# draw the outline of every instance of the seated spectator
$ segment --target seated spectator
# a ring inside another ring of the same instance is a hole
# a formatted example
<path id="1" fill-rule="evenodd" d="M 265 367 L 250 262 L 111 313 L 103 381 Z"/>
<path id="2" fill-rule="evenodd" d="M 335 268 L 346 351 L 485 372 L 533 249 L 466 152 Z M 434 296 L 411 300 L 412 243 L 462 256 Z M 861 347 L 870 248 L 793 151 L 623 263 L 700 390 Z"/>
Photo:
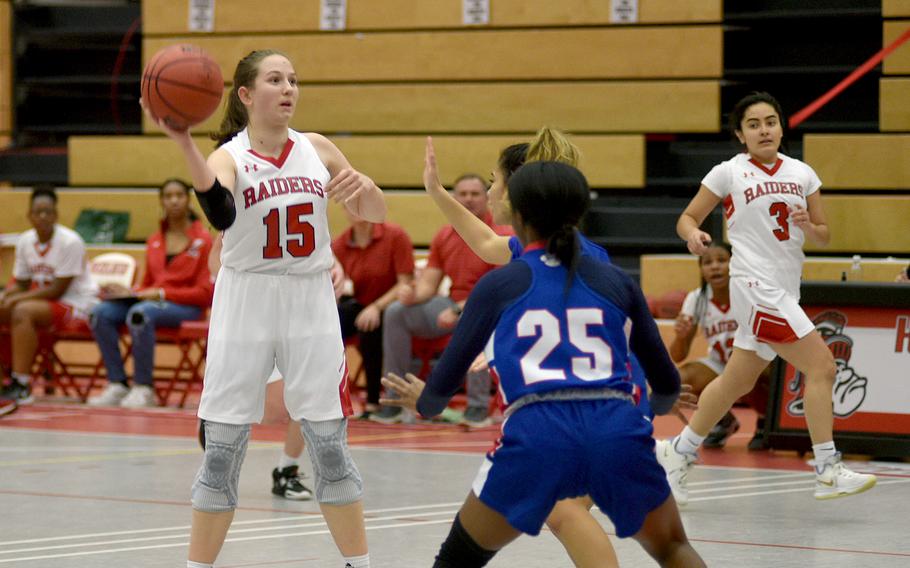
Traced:
<path id="1" fill-rule="evenodd" d="M 14 412 L 19 405 L 31 403 L 30 369 L 38 346 L 38 329 L 58 327 L 73 319 L 86 319 L 97 301 L 97 289 L 89 275 L 84 241 L 76 232 L 57 223 L 57 196 L 54 188 L 35 188 L 31 195 L 28 216 L 33 228 L 22 234 L 17 242 L 13 275 L 15 281 L 0 294 L 0 323 L 9 323 L 11 327 L 12 353 L 12 377 L 0 391 L 0 416 Z"/>
<path id="2" fill-rule="evenodd" d="M 895 279 L 896 282 L 910 283 L 910 265 L 904 270 L 900 272 Z"/>
<path id="3" fill-rule="evenodd" d="M 397 299 L 397 289 L 399 285 L 409 285 L 413 278 L 414 262 L 412 242 L 404 229 L 393 223 L 370 223 L 347 211 L 350 227 L 333 241 L 332 248 L 346 275 L 353 285 L 353 296 L 342 297 L 338 305 L 343 337 L 347 339 L 356 335 L 359 339 L 359 350 L 362 357 L 367 383 L 367 400 L 362 417 L 366 418 L 379 410 L 383 358 L 382 345 L 383 312 Z"/>
<path id="4" fill-rule="evenodd" d="M 189 207 L 191 187 L 182 180 L 169 179 L 160 187 L 159 194 L 165 214 L 160 230 L 148 238 L 146 245 L 146 266 L 142 284 L 136 289 L 108 285 L 100 292 L 104 301 L 94 308 L 90 323 L 104 361 L 109 382 L 102 393 L 87 400 L 90 406 L 119 406 L 135 408 L 156 406 L 153 384 L 155 329 L 159 327 L 179 327 L 183 321 L 200 319 L 211 304 L 213 290 L 208 265 L 208 258 L 212 245 L 211 235 Z M 131 335 L 134 364 L 133 386 L 129 388 L 119 345 L 121 327 L 125 322 Z"/>
<path id="5" fill-rule="evenodd" d="M 686 296 L 674 327 L 675 334 L 669 349 L 670 355 L 674 362 L 681 363 L 687 358 L 698 327 L 702 328 L 709 350 L 705 357 L 684 363 L 679 368 L 682 383 L 691 387 L 691 392 L 699 396 L 707 385 L 722 373 L 731 355 L 737 324 L 730 310 L 729 277 L 730 247 L 725 243 L 710 244 L 707 250 L 698 260 L 702 285 Z M 746 399 L 758 415 L 755 434 L 747 447 L 751 450 L 767 449 L 765 434 L 765 414 L 768 402 L 769 376 L 765 372 Z M 728 438 L 739 430 L 740 424 L 732 412 L 727 412 L 721 420 L 713 427 L 703 443 L 706 448 L 722 448 Z"/>
<path id="6" fill-rule="evenodd" d="M 401 376 L 410 371 L 412 337 L 437 338 L 451 333 L 457 322 L 469 294 L 476 282 L 495 266 L 484 261 L 474 253 L 451 225 L 445 225 L 433 238 L 427 265 L 413 285 L 398 287 L 398 300 L 387 308 L 384 317 L 383 342 L 383 358 L 386 374 L 391 373 Z M 511 227 L 495 225 L 490 211 L 486 183 L 477 174 L 466 174 L 457 179 L 452 192 L 456 200 L 500 235 L 512 235 Z M 468 405 L 464 414 L 464 423 L 470 427 L 480 427 L 490 424 L 488 410 L 490 398 L 491 382 L 488 369 L 468 372 L 467 383 Z M 401 422 L 405 417 L 402 408 L 389 406 L 370 416 L 371 420 L 383 423 Z M 439 295 L 439 287 L 446 275 L 452 280 L 449 296 Z"/>

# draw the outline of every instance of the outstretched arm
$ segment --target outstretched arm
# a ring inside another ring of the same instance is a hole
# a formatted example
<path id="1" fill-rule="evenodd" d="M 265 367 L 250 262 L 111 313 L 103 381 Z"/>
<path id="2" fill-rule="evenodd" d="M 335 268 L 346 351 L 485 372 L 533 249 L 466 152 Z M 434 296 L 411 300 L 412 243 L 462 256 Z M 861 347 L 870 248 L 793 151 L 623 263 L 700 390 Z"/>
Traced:
<path id="1" fill-rule="evenodd" d="M 472 250 L 476 254 L 487 263 L 499 265 L 508 263 L 511 259 L 511 252 L 508 245 L 509 237 L 498 235 L 487 225 L 457 201 L 442 185 L 439 180 L 437 163 L 432 138 L 427 137 L 424 176 L 425 189 L 445 216 Z"/>

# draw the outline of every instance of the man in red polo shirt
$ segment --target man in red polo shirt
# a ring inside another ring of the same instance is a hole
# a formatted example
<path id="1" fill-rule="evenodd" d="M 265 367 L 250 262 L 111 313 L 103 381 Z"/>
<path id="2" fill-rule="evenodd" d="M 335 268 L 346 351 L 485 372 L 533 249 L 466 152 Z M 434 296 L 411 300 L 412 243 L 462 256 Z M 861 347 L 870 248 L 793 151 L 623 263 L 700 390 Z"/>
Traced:
<path id="1" fill-rule="evenodd" d="M 434 338 L 449 334 L 455 326 L 471 291 L 480 277 L 496 267 L 480 259 L 449 224 L 438 231 L 431 242 L 429 259 L 426 267 L 413 285 L 398 287 L 398 299 L 385 309 L 383 324 L 383 358 L 386 372 L 401 376 L 410 371 L 412 358 L 411 337 Z M 486 182 L 478 174 L 465 174 L 457 179 L 453 188 L 453 195 L 461 204 L 501 235 L 512 235 L 511 227 L 494 225 L 489 207 Z M 491 384 L 488 371 L 469 373 L 467 382 L 468 406 L 464 415 L 464 422 L 470 426 L 477 427 L 489 424 L 488 410 Z M 385 407 L 378 413 L 371 415 L 370 419 L 382 423 L 400 422 L 404 417 L 403 409 L 396 407 Z M 451 279 L 451 285 L 447 296 L 439 295 L 439 287 L 446 275 Z"/>
<path id="2" fill-rule="evenodd" d="M 367 401 L 363 414 L 367 417 L 379 410 L 383 356 L 382 345 L 382 333 L 383 313 L 397 298 L 397 286 L 408 285 L 412 282 L 414 267 L 413 246 L 410 238 L 402 227 L 390 222 L 373 224 L 347 212 L 350 227 L 332 241 L 332 250 L 353 285 L 353 297 L 342 297 L 338 306 L 343 338 L 359 336 L 359 350 L 362 355 L 367 384 Z"/>

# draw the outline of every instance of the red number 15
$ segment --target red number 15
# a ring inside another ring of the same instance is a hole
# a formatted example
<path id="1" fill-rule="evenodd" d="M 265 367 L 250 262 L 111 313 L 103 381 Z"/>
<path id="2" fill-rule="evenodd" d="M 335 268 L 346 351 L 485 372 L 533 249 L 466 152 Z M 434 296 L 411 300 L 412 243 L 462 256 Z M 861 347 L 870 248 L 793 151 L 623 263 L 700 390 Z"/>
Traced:
<path id="1" fill-rule="evenodd" d="M 299 238 L 288 238 L 286 242 L 287 252 L 293 257 L 307 257 L 315 250 L 315 233 L 313 225 L 306 221 L 302 221 L 301 217 L 313 214 L 313 203 L 303 203 L 288 207 L 286 213 L 286 232 L 288 236 L 299 236 Z M 279 259 L 283 257 L 284 251 L 281 244 L 280 209 L 271 209 L 263 219 L 267 234 L 266 244 L 263 248 L 263 259 Z"/>

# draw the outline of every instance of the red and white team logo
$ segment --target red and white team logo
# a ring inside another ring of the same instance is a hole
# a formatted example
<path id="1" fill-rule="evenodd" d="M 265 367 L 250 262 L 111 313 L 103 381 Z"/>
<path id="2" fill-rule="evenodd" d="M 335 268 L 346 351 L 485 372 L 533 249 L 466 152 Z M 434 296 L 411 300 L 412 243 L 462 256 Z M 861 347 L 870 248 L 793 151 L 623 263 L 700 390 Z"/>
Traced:
<path id="1" fill-rule="evenodd" d="M 855 413 L 862 405 L 866 397 L 868 378 L 859 375 L 849 364 L 853 346 L 853 340 L 843 332 L 848 319 L 839 311 L 825 311 L 815 317 L 813 322 L 834 356 L 836 371 L 833 393 L 833 412 L 836 417 L 845 418 Z M 788 385 L 788 391 L 795 395 L 787 406 L 787 412 L 792 416 L 805 416 L 803 392 L 804 375 L 798 370 Z"/>

